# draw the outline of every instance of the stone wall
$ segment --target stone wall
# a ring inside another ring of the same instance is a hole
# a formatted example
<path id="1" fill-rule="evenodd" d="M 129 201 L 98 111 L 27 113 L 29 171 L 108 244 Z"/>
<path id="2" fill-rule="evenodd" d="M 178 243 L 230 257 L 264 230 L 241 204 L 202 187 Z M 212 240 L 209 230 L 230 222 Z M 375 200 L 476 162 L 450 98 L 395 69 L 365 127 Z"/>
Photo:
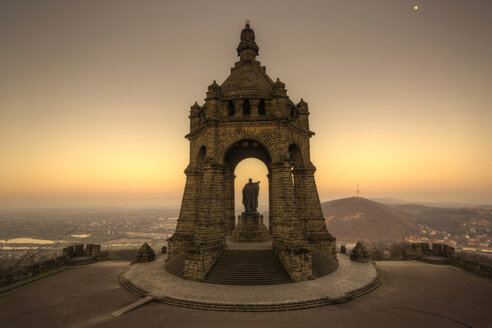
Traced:
<path id="1" fill-rule="evenodd" d="M 96 256 L 100 253 L 101 249 L 101 246 L 97 244 L 75 244 L 77 245 L 72 245 L 65 247 L 62 251 L 62 256 L 68 259 L 76 257 L 87 256 L 91 257 Z"/>
<path id="2" fill-rule="evenodd" d="M 46 272 L 55 270 L 63 266 L 75 265 L 72 259 L 78 256 L 87 256 L 92 258 L 92 262 L 108 260 L 108 251 L 100 252 L 100 245 L 90 244 L 85 245 L 79 244 L 65 247 L 62 252 L 62 255 L 55 258 L 28 265 L 21 266 L 14 269 L 5 276 L 4 280 L 0 281 L 0 284 L 7 284 Z M 79 265 L 86 264 L 88 262 L 80 262 Z"/>
<path id="3" fill-rule="evenodd" d="M 274 250 L 276 255 L 286 270 L 292 282 L 298 282 L 313 279 L 315 278 L 312 265 L 312 255 L 309 248 L 301 248 L 297 249 L 281 248 L 276 247 Z"/>
<path id="4" fill-rule="evenodd" d="M 410 260 L 417 260 L 422 258 L 422 256 L 435 256 L 447 258 L 448 263 L 487 277 L 492 278 L 492 265 L 490 262 L 486 262 L 480 255 L 469 252 L 464 252 L 456 253 L 455 248 L 446 244 L 436 243 L 432 243 L 432 248 L 430 248 L 428 243 L 413 243 L 411 249 L 404 250 L 405 259 Z"/>

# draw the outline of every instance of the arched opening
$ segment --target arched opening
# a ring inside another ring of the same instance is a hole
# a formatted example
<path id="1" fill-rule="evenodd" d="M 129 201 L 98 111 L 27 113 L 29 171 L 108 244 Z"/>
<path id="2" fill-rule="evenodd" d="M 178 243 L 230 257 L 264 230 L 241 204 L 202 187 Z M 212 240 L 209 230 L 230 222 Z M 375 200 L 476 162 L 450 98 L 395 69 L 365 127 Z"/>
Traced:
<path id="1" fill-rule="evenodd" d="M 270 155 L 267 149 L 260 143 L 254 140 L 246 139 L 233 143 L 226 152 L 224 156 L 225 173 L 224 188 L 226 197 L 225 202 L 225 211 L 226 225 L 230 232 L 235 226 L 237 219 L 237 215 L 242 213 L 244 210 L 242 203 L 242 189 L 250 178 L 255 182 L 260 181 L 260 191 L 258 199 L 258 212 L 268 214 L 264 216 L 265 225 L 269 222 L 271 201 L 270 196 L 272 192 L 268 174 L 271 161 Z"/>
<path id="2" fill-rule="evenodd" d="M 296 144 L 291 144 L 289 147 L 289 152 L 294 168 L 298 168 L 302 166 L 303 166 L 303 161 L 302 154 L 299 148 Z"/>
<path id="3" fill-rule="evenodd" d="M 301 152 L 298 146 L 292 143 L 289 147 L 289 153 L 291 158 L 291 162 L 293 171 L 303 166 L 303 161 Z M 295 189 L 296 175 L 293 173 L 291 173 L 292 179 L 292 183 Z"/>
<path id="4" fill-rule="evenodd" d="M 229 101 L 227 106 L 228 112 L 228 116 L 234 116 L 235 112 L 235 106 L 233 102 L 231 101 Z"/>
<path id="5" fill-rule="evenodd" d="M 251 111 L 251 108 L 250 103 L 248 99 L 246 99 L 245 101 L 244 99 L 243 106 L 243 115 L 250 115 Z"/>
<path id="6" fill-rule="evenodd" d="M 290 117 L 293 121 L 294 120 L 297 118 L 297 108 L 293 107 L 295 106 L 290 106 Z"/>
<path id="7" fill-rule="evenodd" d="M 260 180 L 258 202 L 258 212 L 265 217 L 265 223 L 268 228 L 268 220 L 267 220 L 269 208 L 268 189 L 269 191 L 268 178 L 268 169 L 262 161 L 254 158 L 248 158 L 241 161 L 236 167 L 234 172 L 235 178 L 235 182 L 234 186 L 235 192 L 235 213 L 236 217 L 243 212 L 244 208 L 242 201 L 242 190 L 244 186 L 248 181 L 251 178 L 254 183 Z"/>
<path id="8" fill-rule="evenodd" d="M 197 157 L 197 162 L 196 167 L 200 169 L 204 167 L 205 160 L 206 156 L 206 147 L 204 146 L 202 146 L 199 151 Z"/>
<path id="9" fill-rule="evenodd" d="M 258 111 L 259 115 L 266 115 L 266 110 L 265 101 L 263 99 L 259 102 L 258 107 Z"/>
<path id="10" fill-rule="evenodd" d="M 202 127 L 204 125 L 205 121 L 205 114 L 203 108 L 201 111 L 200 109 L 199 116 L 199 126 Z"/>

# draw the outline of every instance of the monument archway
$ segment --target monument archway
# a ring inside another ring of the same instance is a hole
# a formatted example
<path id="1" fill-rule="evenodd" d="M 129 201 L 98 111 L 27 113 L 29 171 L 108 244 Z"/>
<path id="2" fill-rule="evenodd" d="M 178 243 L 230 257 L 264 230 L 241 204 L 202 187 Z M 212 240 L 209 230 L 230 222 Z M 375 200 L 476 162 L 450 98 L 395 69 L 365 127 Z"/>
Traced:
<path id="1" fill-rule="evenodd" d="M 241 160 L 252 157 L 260 160 L 267 166 L 269 184 L 269 208 L 273 250 L 293 282 L 316 278 L 312 266 L 313 251 L 325 253 L 336 261 L 335 239 L 327 231 L 314 178 L 315 168 L 310 159 L 310 139 L 314 134 L 309 128 L 309 115 L 308 104 L 301 99 L 297 106 L 289 99 L 285 85 L 278 79 L 274 82 L 266 73 L 266 68 L 257 61 L 258 49 L 253 31 L 247 23 L 241 34 L 241 38 L 237 50 L 240 59 L 231 70 L 229 77 L 219 86 L 215 81 L 210 85 L 203 106 L 196 103 L 190 109 L 190 132 L 186 137 L 190 142 L 190 153 L 189 164 L 185 171 L 186 181 L 176 232 L 168 241 L 169 261 L 179 254 L 185 257 L 183 273 L 184 278 L 202 281 L 226 248 L 226 237 L 234 227 L 234 169 Z"/>
<path id="2" fill-rule="evenodd" d="M 235 215 L 236 211 L 235 204 L 235 191 L 236 179 L 235 170 L 239 163 L 248 158 L 254 158 L 262 162 L 267 167 L 268 174 L 265 178 L 269 177 L 270 173 L 271 157 L 266 147 L 256 140 L 250 139 L 244 139 L 233 143 L 227 150 L 225 151 L 223 164 L 225 168 L 225 177 L 224 186 L 226 198 L 224 199 L 226 209 L 225 222 L 226 235 L 230 235 L 235 225 Z M 270 186 L 270 182 L 260 187 L 265 187 Z M 268 205 L 269 211 L 270 213 L 270 205 Z"/>
<path id="3" fill-rule="evenodd" d="M 268 168 L 263 162 L 255 158 L 248 158 L 241 161 L 236 167 L 234 173 L 235 177 L 235 213 L 237 217 L 244 209 L 243 199 L 242 201 L 243 195 L 242 190 L 250 177 L 254 181 L 261 181 L 258 196 L 258 212 L 265 213 L 269 211 L 268 189 Z"/>

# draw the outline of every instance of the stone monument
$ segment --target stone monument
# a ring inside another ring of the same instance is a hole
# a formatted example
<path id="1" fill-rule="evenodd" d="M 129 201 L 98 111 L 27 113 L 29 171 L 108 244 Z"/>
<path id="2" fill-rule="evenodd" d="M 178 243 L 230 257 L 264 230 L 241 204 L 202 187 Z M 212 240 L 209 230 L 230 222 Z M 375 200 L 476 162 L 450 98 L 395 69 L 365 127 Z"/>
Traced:
<path id="1" fill-rule="evenodd" d="M 152 248 L 145 242 L 140 248 L 137 254 L 136 258 L 136 262 L 150 262 L 155 260 L 155 254 Z"/>
<path id="2" fill-rule="evenodd" d="M 322 252 L 336 261 L 336 248 L 335 239 L 327 230 L 321 207 L 314 176 L 316 169 L 310 159 L 310 139 L 314 134 L 309 127 L 309 106 L 302 98 L 296 105 L 289 97 L 285 85 L 279 79 L 273 80 L 266 74 L 266 69 L 256 58 L 259 54 L 259 48 L 255 41 L 255 34 L 248 21 L 240 35 L 240 42 L 236 49 L 239 60 L 231 70 L 229 77 L 220 85 L 213 81 L 208 88 L 204 104 L 195 103 L 190 109 L 190 131 L 186 136 L 190 143 L 189 164 L 185 171 L 186 181 L 176 231 L 168 241 L 168 261 L 179 255 L 184 257 L 184 278 L 202 282 L 226 248 L 226 236 L 231 235 L 235 225 L 234 192 L 235 169 L 239 162 L 247 158 L 256 158 L 263 162 L 268 170 L 269 220 L 273 238 L 272 245 L 273 251 L 293 281 L 314 279 L 312 255 L 313 250 Z"/>
<path id="3" fill-rule="evenodd" d="M 259 242 L 269 240 L 269 234 L 268 230 L 263 222 L 263 216 L 258 214 L 257 208 L 258 204 L 259 182 L 253 183 L 251 178 L 249 181 L 244 187 L 242 191 L 243 197 L 242 203 L 243 203 L 245 209 L 243 213 L 238 216 L 238 223 L 233 231 L 231 240 L 237 242 Z"/>
<path id="4" fill-rule="evenodd" d="M 370 258 L 369 257 L 369 253 L 364 243 L 360 241 L 356 244 L 356 245 L 351 252 L 350 258 L 352 261 L 363 262 L 369 262 Z"/>

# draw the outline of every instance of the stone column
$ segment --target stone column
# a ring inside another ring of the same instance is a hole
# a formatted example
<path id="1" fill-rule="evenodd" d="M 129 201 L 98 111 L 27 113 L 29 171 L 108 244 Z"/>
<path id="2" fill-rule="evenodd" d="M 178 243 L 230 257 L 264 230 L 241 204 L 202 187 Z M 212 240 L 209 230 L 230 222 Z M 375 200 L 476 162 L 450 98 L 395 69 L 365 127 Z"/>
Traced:
<path id="1" fill-rule="evenodd" d="M 224 178 L 224 197 L 225 219 L 224 217 L 225 223 L 225 230 L 227 235 L 231 235 L 232 231 L 234 230 L 235 224 L 235 192 L 234 187 L 235 175 L 230 171 L 225 173 Z"/>
<path id="2" fill-rule="evenodd" d="M 273 232 L 274 241 L 273 246 L 274 251 L 288 273 L 292 281 L 301 281 L 310 279 L 314 279 L 312 264 L 312 257 L 310 249 L 307 244 L 303 239 L 300 222 L 296 215 L 296 204 L 293 183 L 292 185 L 291 167 L 289 163 L 285 162 L 281 163 L 272 163 L 272 175 L 273 193 L 272 211 L 275 221 Z"/>
<path id="3" fill-rule="evenodd" d="M 235 112 L 234 117 L 241 117 L 243 116 L 242 109 L 243 100 L 241 99 L 237 99 L 239 100 L 233 100 L 233 101 L 235 108 Z"/>
<path id="4" fill-rule="evenodd" d="M 223 251 L 225 244 L 225 236 L 224 219 L 225 215 L 224 202 L 224 166 L 213 163 L 206 163 L 203 173 L 200 204 L 195 222 L 195 228 L 193 242 L 190 248 L 186 250 L 184 276 L 186 279 L 202 281 Z"/>
<path id="5" fill-rule="evenodd" d="M 249 99 L 250 104 L 251 108 L 251 112 L 250 116 L 253 117 L 257 117 L 259 116 L 258 107 L 260 100 L 258 99 Z"/>
<path id="6" fill-rule="evenodd" d="M 269 201 L 269 232 L 272 236 L 273 232 L 274 220 L 274 216 L 272 210 L 272 199 L 273 197 L 271 173 L 267 174 L 269 189 L 268 193 Z M 269 167 L 269 171 L 270 173 L 270 169 Z"/>
<path id="7" fill-rule="evenodd" d="M 172 237 L 168 238 L 168 260 L 171 259 L 180 252 L 185 250 L 192 242 L 194 230 L 194 219 L 196 215 L 200 201 L 199 189 L 201 184 L 202 174 L 201 170 L 188 168 L 184 171 L 187 177 L 178 220 L 176 230 Z"/>
<path id="8" fill-rule="evenodd" d="M 297 211 L 299 218 L 303 225 L 303 235 L 308 242 L 321 250 L 329 253 L 332 257 L 336 259 L 336 240 L 327 230 L 314 177 L 315 167 L 311 166 L 299 168 L 293 170 L 295 185 L 294 184 Z"/>

